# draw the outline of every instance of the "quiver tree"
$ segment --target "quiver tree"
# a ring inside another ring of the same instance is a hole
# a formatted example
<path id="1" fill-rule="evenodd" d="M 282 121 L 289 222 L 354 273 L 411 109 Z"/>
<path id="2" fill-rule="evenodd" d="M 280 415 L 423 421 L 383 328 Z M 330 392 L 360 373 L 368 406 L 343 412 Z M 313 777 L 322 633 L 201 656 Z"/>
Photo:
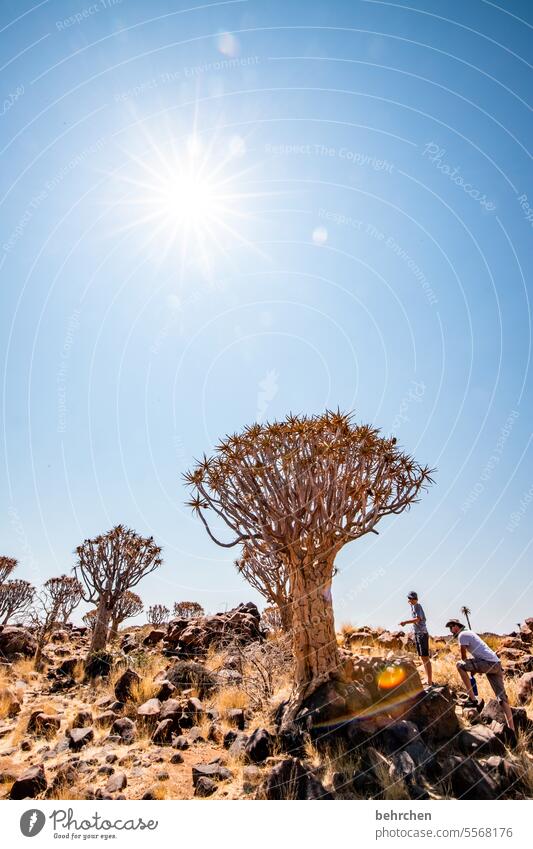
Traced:
<path id="1" fill-rule="evenodd" d="M 147 618 L 148 622 L 153 625 L 156 626 L 163 624 L 167 621 L 170 613 L 169 609 L 164 605 L 160 604 L 156 604 L 148 607 Z"/>
<path id="2" fill-rule="evenodd" d="M 286 559 L 275 554 L 262 551 L 259 544 L 244 543 L 241 558 L 234 562 L 239 573 L 270 603 L 270 609 L 275 606 L 279 612 L 280 626 L 284 631 L 289 631 L 292 623 L 291 606 L 289 596 L 289 573 Z"/>
<path id="3" fill-rule="evenodd" d="M 28 581 L 22 580 L 10 580 L 0 586 L 0 619 L 3 625 L 6 625 L 13 616 L 21 616 L 27 612 L 31 606 L 35 593 L 35 588 Z"/>
<path id="4" fill-rule="evenodd" d="M 44 584 L 42 589 L 37 598 L 38 633 L 37 640 L 37 650 L 35 658 L 35 668 L 40 669 L 43 648 L 55 627 L 60 622 L 65 622 L 65 613 L 68 613 L 68 617 L 81 600 L 83 588 L 78 580 L 74 577 L 64 575 L 48 579 Z"/>
<path id="5" fill-rule="evenodd" d="M 82 619 L 83 623 L 88 629 L 92 631 L 94 627 L 96 621 L 97 615 L 97 609 L 93 608 L 85 613 Z"/>
<path id="6" fill-rule="evenodd" d="M 190 505 L 199 516 L 209 536 L 219 545 L 230 547 L 240 544 L 260 545 L 261 551 L 282 559 L 288 571 L 295 667 L 295 684 L 286 715 L 287 722 L 296 715 L 303 702 L 322 683 L 336 676 L 340 665 L 334 625 L 331 590 L 335 556 L 344 545 L 374 530 L 384 516 L 400 513 L 416 501 L 424 485 L 430 482 L 430 470 L 399 450 L 395 438 L 384 438 L 371 426 L 353 424 L 349 415 L 328 412 L 323 415 L 311 417 L 289 416 L 280 423 L 255 424 L 221 442 L 212 458 L 205 457 L 185 478 L 194 491 Z M 229 541 L 219 538 L 224 529 L 230 532 Z"/>
<path id="7" fill-rule="evenodd" d="M 139 595 L 128 590 L 119 598 L 112 614 L 111 623 L 108 638 L 112 639 L 116 637 L 118 633 L 118 629 L 122 623 L 127 619 L 139 615 L 143 610 L 143 603 Z"/>
<path id="8" fill-rule="evenodd" d="M 0 585 L 5 583 L 11 574 L 18 564 L 18 561 L 14 558 L 9 557 L 5 556 L 0 556 Z"/>
<path id="9" fill-rule="evenodd" d="M 269 631 L 275 632 L 283 629 L 283 625 L 279 608 L 275 605 L 264 608 L 264 609 L 261 615 L 261 624 Z"/>
<path id="10" fill-rule="evenodd" d="M 200 603 L 192 601 L 183 601 L 179 602 L 175 602 L 173 608 L 173 615 L 176 617 L 186 619 L 191 619 L 205 615 L 204 614 L 204 609 Z"/>
<path id="11" fill-rule="evenodd" d="M 107 642 L 109 623 L 119 599 L 125 592 L 138 584 L 143 577 L 158 568 L 162 562 L 160 556 L 161 548 L 155 544 L 153 537 L 144 538 L 131 529 L 118 525 L 105 534 L 100 535 L 93 539 L 88 539 L 76 549 L 77 561 L 74 571 L 84 586 L 83 597 L 85 601 L 97 604 L 97 616 L 90 643 L 89 655 L 103 650 Z"/>

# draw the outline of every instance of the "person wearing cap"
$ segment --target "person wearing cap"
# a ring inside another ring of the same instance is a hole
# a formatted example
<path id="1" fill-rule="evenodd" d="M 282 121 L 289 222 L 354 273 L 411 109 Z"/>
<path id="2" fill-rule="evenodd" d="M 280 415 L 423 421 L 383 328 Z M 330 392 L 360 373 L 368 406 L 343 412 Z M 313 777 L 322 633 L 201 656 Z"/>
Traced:
<path id="1" fill-rule="evenodd" d="M 400 622 L 401 627 L 411 624 L 413 627 L 413 635 L 417 653 L 423 663 L 427 679 L 427 686 L 431 688 L 433 681 L 432 665 L 429 654 L 429 637 L 424 610 L 419 602 L 417 593 L 414 590 L 408 593 L 408 601 L 412 609 L 413 618 Z"/>
<path id="2" fill-rule="evenodd" d="M 514 733 L 515 729 L 512 711 L 505 688 L 502 666 L 498 656 L 478 634 L 466 628 L 464 624 L 458 619 L 450 619 L 446 624 L 453 636 L 457 637 L 461 652 L 461 660 L 456 664 L 459 674 L 469 697 L 464 706 L 480 708 L 481 704 L 475 696 L 470 678 L 470 673 L 485 674 L 503 710 L 508 726 Z M 467 653 L 471 654 L 468 658 Z"/>

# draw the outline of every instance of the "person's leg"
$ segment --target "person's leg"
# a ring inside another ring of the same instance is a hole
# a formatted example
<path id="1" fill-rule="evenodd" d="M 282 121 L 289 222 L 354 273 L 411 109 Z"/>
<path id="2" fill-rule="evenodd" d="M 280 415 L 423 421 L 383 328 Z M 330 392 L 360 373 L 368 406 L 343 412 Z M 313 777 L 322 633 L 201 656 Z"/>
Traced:
<path id="1" fill-rule="evenodd" d="M 465 662 L 460 660 L 457 664 L 457 668 L 462 681 L 469 697 L 472 701 L 476 701 L 476 697 L 473 690 L 469 674 L 465 668 Z"/>
<path id="2" fill-rule="evenodd" d="M 428 686 L 431 686 L 433 682 L 432 670 L 432 666 L 431 661 L 429 656 L 424 656 L 421 658 L 423 663 L 426 675 L 427 681 Z"/>
<path id="3" fill-rule="evenodd" d="M 505 716 L 508 727 L 514 732 L 516 732 L 512 710 L 505 688 L 503 673 L 501 666 L 495 670 L 497 671 L 487 673 L 487 678 L 501 706 Z"/>

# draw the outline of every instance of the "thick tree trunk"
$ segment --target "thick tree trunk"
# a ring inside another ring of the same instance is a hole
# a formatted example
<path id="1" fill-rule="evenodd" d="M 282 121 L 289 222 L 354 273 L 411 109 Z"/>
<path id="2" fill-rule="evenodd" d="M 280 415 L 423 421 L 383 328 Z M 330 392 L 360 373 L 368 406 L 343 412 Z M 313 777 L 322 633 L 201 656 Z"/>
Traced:
<path id="1" fill-rule="evenodd" d="M 294 718 L 305 698 L 313 693 L 319 685 L 329 680 L 337 672 L 340 662 L 335 630 L 331 594 L 331 581 L 333 566 L 333 557 L 318 563 L 309 558 L 299 563 L 292 562 L 290 576 L 292 607 L 292 631 L 295 666 L 294 687 L 285 720 L 289 721 Z"/>
<path id="2" fill-rule="evenodd" d="M 286 632 L 290 633 L 292 626 L 292 607 L 290 602 L 280 602 L 277 604 L 280 614 L 282 630 Z"/>
<path id="3" fill-rule="evenodd" d="M 89 649 L 89 656 L 104 649 L 107 643 L 109 621 L 112 611 L 107 607 L 105 594 L 100 598 L 97 610 L 96 619 Z"/>

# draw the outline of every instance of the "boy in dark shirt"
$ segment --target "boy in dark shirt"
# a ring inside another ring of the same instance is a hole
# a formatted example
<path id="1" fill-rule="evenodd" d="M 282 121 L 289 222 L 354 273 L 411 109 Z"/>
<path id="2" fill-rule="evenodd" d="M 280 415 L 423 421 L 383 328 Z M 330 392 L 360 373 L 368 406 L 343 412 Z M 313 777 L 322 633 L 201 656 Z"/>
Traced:
<path id="1" fill-rule="evenodd" d="M 413 625 L 413 635 L 418 655 L 421 659 L 425 669 L 427 680 L 427 685 L 431 687 L 433 682 L 432 671 L 432 666 L 429 654 L 429 636 L 426 624 L 426 619 L 424 611 L 418 599 L 418 595 L 415 591 L 411 591 L 408 595 L 408 600 L 412 610 L 413 618 L 400 622 L 401 628 L 409 624 Z"/>

